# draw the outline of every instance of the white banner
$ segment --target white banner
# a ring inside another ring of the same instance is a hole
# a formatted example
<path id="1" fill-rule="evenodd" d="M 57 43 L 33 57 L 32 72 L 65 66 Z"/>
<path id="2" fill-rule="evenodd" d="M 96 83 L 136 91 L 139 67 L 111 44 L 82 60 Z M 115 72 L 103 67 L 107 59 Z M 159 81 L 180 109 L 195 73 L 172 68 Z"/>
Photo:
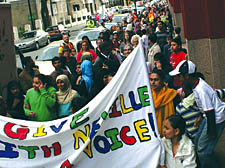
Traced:
<path id="1" fill-rule="evenodd" d="M 77 113 L 72 116 L 57 120 L 46 122 L 36 122 L 17 120 L 4 117 L 0 117 L 0 168 L 67 168 L 71 167 L 78 168 L 156 168 L 158 164 L 161 151 L 161 142 L 158 134 L 150 87 L 142 47 L 138 46 L 123 63 L 112 80 L 93 100 Z"/>

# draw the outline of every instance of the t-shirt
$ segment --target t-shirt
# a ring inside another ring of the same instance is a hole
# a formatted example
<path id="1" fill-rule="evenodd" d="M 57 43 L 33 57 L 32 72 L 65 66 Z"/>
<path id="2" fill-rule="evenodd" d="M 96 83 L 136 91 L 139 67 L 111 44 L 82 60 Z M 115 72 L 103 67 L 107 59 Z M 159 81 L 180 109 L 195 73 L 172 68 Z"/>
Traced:
<path id="1" fill-rule="evenodd" d="M 177 114 L 181 115 L 184 119 L 186 123 L 186 129 L 188 133 L 189 136 L 194 139 L 197 133 L 198 129 L 197 127 L 194 127 L 195 120 L 202 114 L 200 110 L 196 107 L 195 106 L 195 100 L 193 92 L 192 94 L 191 94 L 182 100 L 176 107 L 176 114 Z"/>
<path id="2" fill-rule="evenodd" d="M 30 112 L 35 112 L 35 114 L 34 118 L 29 119 L 35 121 L 47 121 L 54 120 L 56 117 L 55 109 L 56 97 L 56 89 L 53 87 L 49 87 L 48 89 L 44 88 L 38 91 L 33 88 L 29 89 L 27 92 L 24 102 L 24 107 L 25 115 L 28 116 L 29 116 Z"/>
<path id="3" fill-rule="evenodd" d="M 172 66 L 174 70 L 178 64 L 182 61 L 186 59 L 186 54 L 182 51 L 181 51 L 177 53 L 173 52 L 170 57 L 170 63 Z"/>
<path id="4" fill-rule="evenodd" d="M 182 51 L 181 51 L 177 53 L 173 52 L 170 57 L 170 63 L 172 66 L 174 70 L 178 64 L 182 61 L 186 59 L 186 54 Z M 174 76 L 174 79 L 173 84 L 175 88 L 178 88 L 182 86 L 182 84 L 179 80 L 177 76 Z"/>
<path id="5" fill-rule="evenodd" d="M 164 46 L 165 45 L 167 44 L 167 39 L 166 41 L 168 34 L 169 33 L 165 31 L 161 32 L 159 32 L 159 31 L 155 33 L 157 37 L 157 42 L 161 49 L 162 51 Z"/>
<path id="6" fill-rule="evenodd" d="M 60 117 L 64 117 L 67 116 L 72 115 L 72 111 L 71 104 L 73 102 L 69 102 L 66 104 L 59 104 L 58 112 L 58 116 Z"/>
<path id="7" fill-rule="evenodd" d="M 193 91 L 197 105 L 202 112 L 203 110 L 205 114 L 206 113 L 209 111 L 214 110 L 215 112 L 216 125 L 217 124 L 223 122 L 225 119 L 225 103 L 221 101 L 214 91 L 205 81 L 200 78 L 194 89 L 193 90 Z"/>

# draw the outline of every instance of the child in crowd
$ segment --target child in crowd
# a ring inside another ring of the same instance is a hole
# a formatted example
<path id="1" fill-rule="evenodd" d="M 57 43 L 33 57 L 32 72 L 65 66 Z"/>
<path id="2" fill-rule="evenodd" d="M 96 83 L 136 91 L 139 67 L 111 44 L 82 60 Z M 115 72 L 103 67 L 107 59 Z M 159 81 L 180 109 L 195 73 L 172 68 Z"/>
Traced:
<path id="1" fill-rule="evenodd" d="M 71 55 L 70 53 L 71 56 L 76 58 L 77 54 L 76 49 L 74 48 L 71 49 Z"/>
<path id="2" fill-rule="evenodd" d="M 33 79 L 33 88 L 29 89 L 27 92 L 24 102 L 24 108 L 25 114 L 30 120 L 35 121 L 48 121 L 56 119 L 56 111 L 55 107 L 56 101 L 56 90 L 52 85 L 49 78 L 42 74 L 38 74 L 40 75 L 35 75 Z"/>
<path id="3" fill-rule="evenodd" d="M 184 120 L 181 116 L 177 115 L 172 115 L 165 120 L 164 126 L 163 133 L 165 137 L 161 138 L 164 146 L 165 152 L 165 160 L 163 156 L 161 159 L 160 168 L 195 168 L 197 167 L 194 146 L 191 140 L 185 135 L 185 131 L 186 125 Z"/>
<path id="4" fill-rule="evenodd" d="M 23 94 L 22 87 L 21 89 L 19 81 L 13 80 L 14 81 L 10 81 L 7 86 L 7 99 L 6 101 L 7 105 L 7 109 L 9 113 L 12 117 L 12 118 L 21 119 L 26 119 L 23 107 L 24 103 L 25 96 Z"/>

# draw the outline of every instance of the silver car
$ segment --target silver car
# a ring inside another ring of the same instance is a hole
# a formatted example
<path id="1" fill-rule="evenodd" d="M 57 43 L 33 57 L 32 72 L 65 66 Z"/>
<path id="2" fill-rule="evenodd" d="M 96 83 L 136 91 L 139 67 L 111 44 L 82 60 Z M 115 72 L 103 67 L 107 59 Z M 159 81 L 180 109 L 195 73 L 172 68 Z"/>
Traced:
<path id="1" fill-rule="evenodd" d="M 25 51 L 33 49 L 38 49 L 41 47 L 39 46 L 44 46 L 49 44 L 50 42 L 50 37 L 47 32 L 46 32 L 42 30 L 35 30 L 33 31 L 27 32 L 23 34 L 23 36 L 20 40 L 16 45 L 20 50 Z"/>
<path id="2" fill-rule="evenodd" d="M 123 18 L 127 18 L 129 15 L 129 13 L 126 13 L 122 14 L 114 15 L 113 18 L 112 22 L 115 23 L 121 24 Z"/>
<path id="3" fill-rule="evenodd" d="M 35 66 L 36 64 L 39 68 L 40 73 L 47 75 L 50 75 L 55 69 L 52 64 L 52 61 L 51 60 L 56 56 L 58 56 L 59 45 L 55 45 L 57 46 L 50 46 L 47 48 L 45 48 L 41 55 L 35 60 Z"/>
<path id="4" fill-rule="evenodd" d="M 87 36 L 91 42 L 94 48 L 98 47 L 97 46 L 96 42 L 97 38 L 98 40 L 99 34 L 101 31 L 101 29 L 99 28 L 88 28 L 84 29 L 78 33 L 78 34 L 73 41 L 72 39 L 71 41 L 71 43 L 72 41 L 75 46 L 78 53 L 79 51 L 77 50 L 77 46 L 80 41 L 81 41 L 84 36 Z"/>

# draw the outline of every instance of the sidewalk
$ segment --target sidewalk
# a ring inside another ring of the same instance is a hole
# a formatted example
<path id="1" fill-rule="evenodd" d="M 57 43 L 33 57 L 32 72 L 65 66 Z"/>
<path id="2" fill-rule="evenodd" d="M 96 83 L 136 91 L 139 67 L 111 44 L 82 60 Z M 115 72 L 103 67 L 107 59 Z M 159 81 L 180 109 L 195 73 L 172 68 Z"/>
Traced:
<path id="1" fill-rule="evenodd" d="M 215 151 L 214 151 L 220 165 L 221 166 L 223 166 L 220 168 L 225 168 L 225 147 L 224 149 L 225 145 L 225 128 L 217 144 L 216 145 Z M 187 43 L 183 43 L 182 46 L 184 48 L 188 50 L 188 48 Z M 224 99 L 221 101 L 225 101 Z"/>
<path id="2" fill-rule="evenodd" d="M 225 145 L 225 128 L 216 146 L 215 150 L 215 154 L 218 159 L 219 162 L 222 167 L 220 168 L 224 167 L 223 168 L 225 167 L 225 147 L 224 149 Z"/>

